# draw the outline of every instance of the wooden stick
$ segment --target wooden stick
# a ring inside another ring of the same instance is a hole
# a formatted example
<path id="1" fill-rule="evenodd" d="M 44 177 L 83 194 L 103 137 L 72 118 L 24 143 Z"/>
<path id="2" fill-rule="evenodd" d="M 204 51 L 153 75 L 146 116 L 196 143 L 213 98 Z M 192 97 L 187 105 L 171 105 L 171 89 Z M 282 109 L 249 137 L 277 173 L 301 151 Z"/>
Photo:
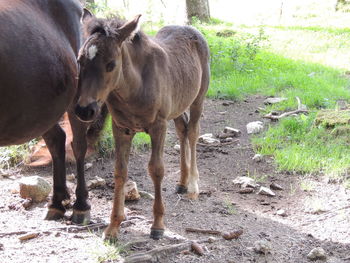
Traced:
<path id="1" fill-rule="evenodd" d="M 184 229 L 188 232 L 190 232 L 201 233 L 206 234 L 221 235 L 222 233 L 221 231 L 213 230 L 202 229 L 190 228 L 189 228 Z"/>
<path id="2" fill-rule="evenodd" d="M 297 99 L 298 106 L 297 110 L 292 111 L 283 113 L 284 114 L 278 115 L 274 115 L 271 113 L 268 114 L 263 116 L 263 118 L 265 118 L 273 120 L 278 120 L 285 117 L 295 114 L 304 113 L 308 113 L 309 111 L 305 109 L 303 109 L 300 98 L 296 96 L 296 101 Z"/>

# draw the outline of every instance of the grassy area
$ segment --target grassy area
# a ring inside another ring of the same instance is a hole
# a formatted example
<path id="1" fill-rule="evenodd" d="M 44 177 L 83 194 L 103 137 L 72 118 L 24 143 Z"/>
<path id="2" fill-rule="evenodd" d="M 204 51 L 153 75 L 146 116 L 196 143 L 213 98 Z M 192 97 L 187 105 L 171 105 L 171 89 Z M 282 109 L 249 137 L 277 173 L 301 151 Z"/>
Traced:
<path id="1" fill-rule="evenodd" d="M 244 27 L 227 27 L 208 25 L 198 25 L 199 29 L 203 32 L 208 40 L 212 56 L 211 64 L 212 72 L 211 86 L 208 93 L 209 97 L 221 97 L 233 99 L 240 99 L 251 94 L 260 94 L 270 96 L 282 96 L 289 99 L 285 102 L 267 108 L 266 111 L 294 109 L 298 106 L 294 96 L 298 96 L 311 112 L 309 116 L 304 115 L 284 119 L 275 125 L 271 125 L 265 134 L 255 137 L 253 141 L 257 151 L 262 154 L 274 156 L 279 169 L 283 170 L 310 173 L 320 172 L 328 175 L 337 176 L 346 174 L 350 167 L 350 144 L 348 133 L 335 132 L 339 127 L 330 128 L 325 125 L 315 125 L 316 112 L 321 109 L 334 109 L 338 99 L 350 100 L 349 79 L 344 76 L 344 64 L 338 62 L 344 57 L 350 56 L 350 51 L 341 54 L 341 50 L 334 53 L 333 61 L 328 61 L 326 56 L 316 64 L 317 57 L 327 54 L 336 47 L 341 47 L 343 43 L 350 40 L 350 30 L 346 29 L 311 27 L 304 28 L 298 27 L 274 27 L 273 36 L 267 34 L 268 27 L 255 28 L 249 32 L 244 31 Z M 289 38 L 280 38 L 276 36 L 300 34 L 300 30 L 310 34 L 307 38 L 296 39 L 297 43 L 304 41 L 303 45 L 293 45 Z M 321 43 L 313 40 L 322 38 L 328 40 Z M 255 31 L 255 35 L 250 32 Z"/>

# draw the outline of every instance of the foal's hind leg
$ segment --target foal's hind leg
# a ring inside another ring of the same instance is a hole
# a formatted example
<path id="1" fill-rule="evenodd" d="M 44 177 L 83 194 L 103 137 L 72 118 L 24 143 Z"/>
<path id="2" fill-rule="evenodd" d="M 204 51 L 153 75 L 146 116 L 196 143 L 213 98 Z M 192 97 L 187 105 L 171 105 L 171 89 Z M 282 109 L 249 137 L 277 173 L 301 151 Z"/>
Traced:
<path id="1" fill-rule="evenodd" d="M 190 167 L 190 151 L 188 137 L 188 117 L 186 113 L 183 113 L 182 115 L 175 119 L 174 120 L 176 131 L 180 141 L 180 158 L 181 172 L 181 176 L 180 181 L 176 188 L 176 193 L 182 194 L 187 193 L 188 178 Z"/>
<path id="2" fill-rule="evenodd" d="M 45 218 L 45 219 L 50 220 L 55 220 L 59 219 L 63 217 L 65 212 L 65 208 L 61 202 L 69 198 L 69 196 L 66 185 L 66 180 L 65 157 L 65 141 L 66 137 L 65 133 L 60 126 L 57 124 L 44 134 L 43 137 L 47 146 L 52 157 L 53 163 L 53 195 L 49 210 Z"/>
<path id="3" fill-rule="evenodd" d="M 75 159 L 76 159 L 77 173 L 76 199 L 73 208 L 72 221 L 77 224 L 88 224 L 90 221 L 90 210 L 91 206 L 88 202 L 88 192 L 85 179 L 84 168 L 84 162 L 87 149 L 87 141 L 86 136 L 87 124 L 84 123 L 78 120 L 73 112 L 69 111 L 68 114 L 71 125 L 73 136 L 72 147 Z"/>
<path id="4" fill-rule="evenodd" d="M 188 137 L 190 149 L 190 169 L 188 181 L 188 197 L 191 199 L 197 199 L 199 194 L 199 190 L 198 183 L 199 175 L 197 166 L 196 151 L 196 147 L 199 134 L 199 120 L 202 112 L 203 106 L 203 100 L 199 100 L 192 104 L 190 108 L 190 120 L 188 126 Z"/>

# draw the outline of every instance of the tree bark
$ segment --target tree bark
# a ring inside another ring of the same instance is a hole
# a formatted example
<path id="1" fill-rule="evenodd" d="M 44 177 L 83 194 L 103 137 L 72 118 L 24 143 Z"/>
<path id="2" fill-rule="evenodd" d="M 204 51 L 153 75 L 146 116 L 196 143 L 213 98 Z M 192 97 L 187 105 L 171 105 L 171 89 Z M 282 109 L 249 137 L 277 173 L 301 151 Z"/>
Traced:
<path id="1" fill-rule="evenodd" d="M 189 23 L 193 23 L 192 22 L 193 17 L 195 17 L 201 21 L 204 22 L 208 22 L 210 19 L 210 13 L 209 4 L 209 0 L 186 0 L 186 4 L 187 16 Z"/>

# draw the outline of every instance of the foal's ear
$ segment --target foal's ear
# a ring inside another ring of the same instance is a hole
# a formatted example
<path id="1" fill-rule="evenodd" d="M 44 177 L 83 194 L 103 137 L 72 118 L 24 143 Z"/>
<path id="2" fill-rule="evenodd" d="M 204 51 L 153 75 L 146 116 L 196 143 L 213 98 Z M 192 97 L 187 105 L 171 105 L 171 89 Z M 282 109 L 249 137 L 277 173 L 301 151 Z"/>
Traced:
<path id="1" fill-rule="evenodd" d="M 92 18 L 95 16 L 88 10 L 89 9 L 83 8 L 83 13 L 81 18 L 81 22 L 84 24 Z"/>
<path id="2" fill-rule="evenodd" d="M 139 20 L 141 16 L 141 14 L 139 14 L 132 20 L 127 22 L 121 27 L 117 30 L 118 34 L 118 39 L 120 42 L 121 43 L 128 38 L 133 38 L 133 37 L 137 32 L 139 29 Z"/>

